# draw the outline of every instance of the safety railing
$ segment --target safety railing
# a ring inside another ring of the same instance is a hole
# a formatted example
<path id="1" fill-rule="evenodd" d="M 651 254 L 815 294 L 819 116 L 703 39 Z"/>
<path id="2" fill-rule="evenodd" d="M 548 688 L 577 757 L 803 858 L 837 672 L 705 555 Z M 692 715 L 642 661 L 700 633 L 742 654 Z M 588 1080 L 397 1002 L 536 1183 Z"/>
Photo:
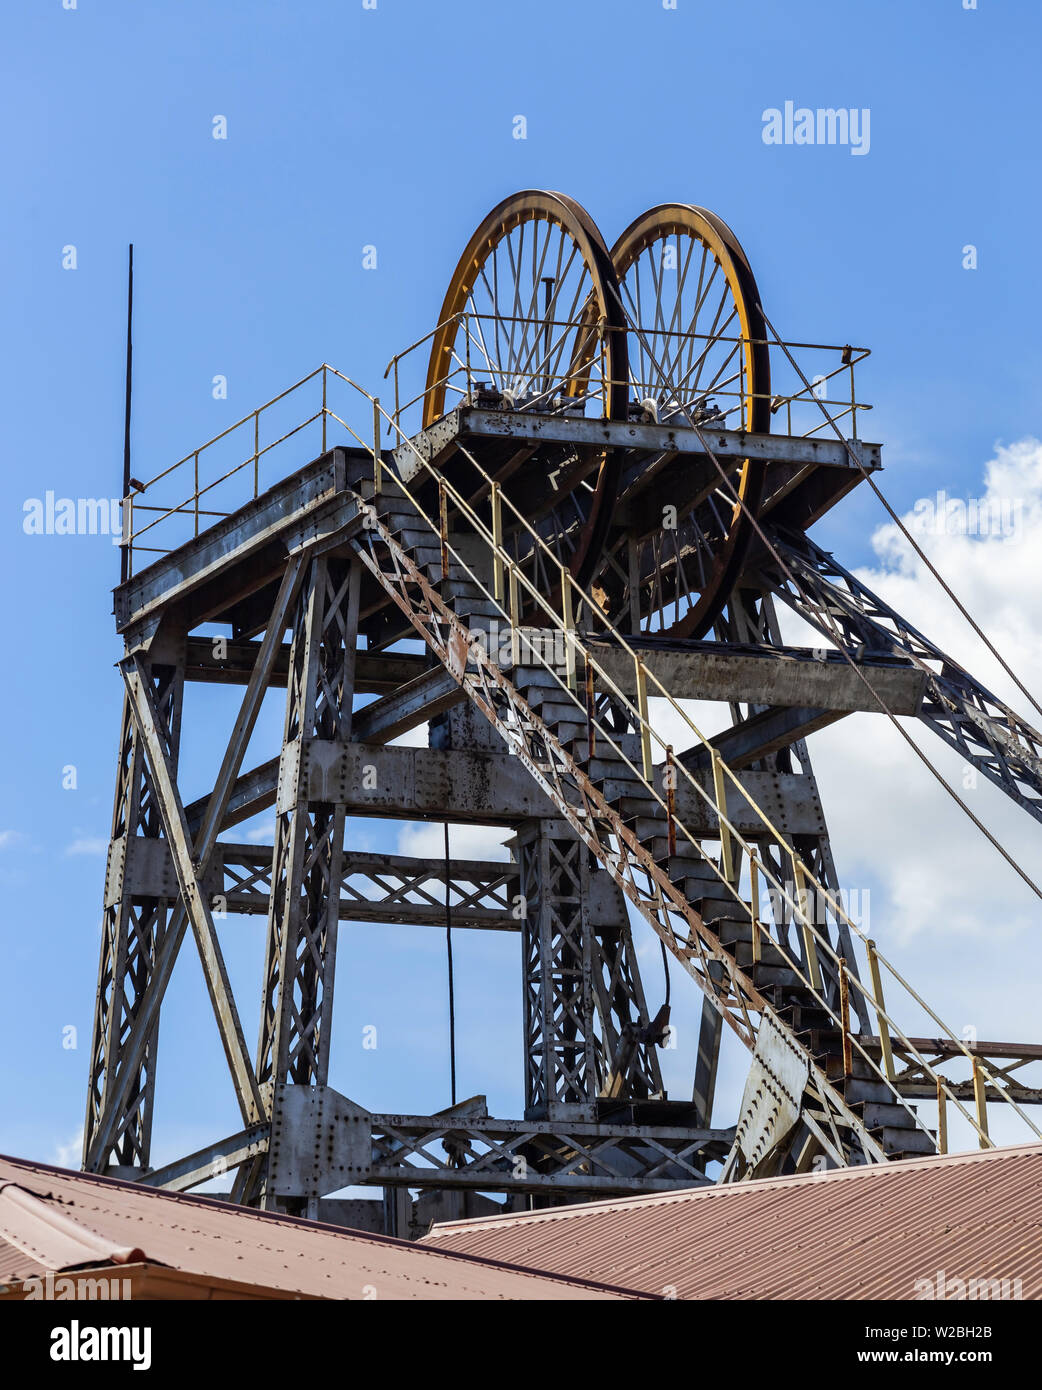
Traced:
<path id="1" fill-rule="evenodd" d="M 549 673 L 589 729 L 591 738 L 627 768 L 664 814 L 671 840 L 690 843 L 750 922 L 754 961 L 766 945 L 777 951 L 841 1036 L 844 1073 L 852 1075 L 854 1053 L 921 1130 L 935 1137 L 898 1089 L 893 1053 L 895 1043 L 936 1086 L 939 1134 L 947 1138 L 949 1105 L 961 1116 L 984 1148 L 990 1145 L 987 1103 L 1003 1102 L 1037 1138 L 1042 1133 L 971 1048 L 937 1014 L 845 910 L 838 897 L 821 882 L 692 719 L 531 526 L 517 506 L 467 449 L 462 450 L 487 487 L 492 516 L 486 521 L 462 493 L 425 460 L 414 444 L 396 429 L 392 417 L 374 402 L 375 417 L 385 420 L 419 467 L 413 478 L 425 477 L 437 488 L 438 517 L 427 514 L 418 484 L 396 483 L 461 570 L 500 611 L 509 628 L 512 652 L 524 651 Z M 915 1025 L 902 1026 L 885 1002 L 884 979 L 927 1018 L 969 1066 L 975 1099 L 973 1114 L 960 1101 L 953 1082 L 936 1070 L 914 1043 Z M 649 698 L 659 698 L 709 757 L 712 774 L 707 787 L 678 760 L 649 717 Z M 505 514 L 559 572 L 560 584 L 555 602 L 539 589 L 502 543 Z M 711 837 L 693 835 L 677 816 L 675 790 L 681 780 L 711 810 L 719 829 L 719 858 L 704 849 Z M 811 893 L 863 948 L 866 971 L 845 959 L 807 909 Z M 799 926 L 800 950 L 796 952 L 759 917 L 758 902 L 760 884 L 769 884 L 772 896 Z M 533 605 L 564 640 L 566 656 L 562 672 L 525 635 Z M 596 715 L 597 688 L 625 712 L 640 742 L 639 765 L 629 756 L 616 731 Z M 448 525 L 448 508 L 487 549 L 490 585 L 454 544 Z M 625 690 L 584 643 L 598 635 L 606 638 L 632 662 L 633 684 Z M 851 1026 L 851 998 L 856 995 L 878 1022 L 876 1036 L 857 1032 Z M 759 826 L 756 836 L 740 832 L 727 808 L 729 799 L 744 805 Z M 658 746 L 675 782 L 662 792 L 655 784 L 654 747 Z M 757 844 L 762 837 L 792 869 L 785 882 Z M 841 987 L 835 1003 L 824 987 L 823 960 Z M 372 448 L 378 489 L 384 473 L 376 428 Z M 662 916 L 680 956 L 688 942 L 675 937 L 667 917 L 679 909 L 667 906 Z M 600 632 L 580 631 L 583 618 Z M 584 670 L 583 699 L 576 676 Z"/>
<path id="2" fill-rule="evenodd" d="M 394 407 L 388 414 L 388 436 L 409 438 L 422 428 L 425 401 L 436 395 L 448 410 L 458 403 L 552 414 L 603 416 L 611 382 L 604 325 L 586 317 L 565 321 L 458 314 L 446 324 L 457 323 L 447 372 L 428 382 L 426 362 L 442 324 L 392 358 L 384 377 L 393 377 Z M 288 473 L 287 460 L 299 458 L 304 438 L 316 454 L 328 448 L 328 428 L 335 415 L 328 406 L 333 367 L 322 365 L 169 466 L 145 480 L 132 479 L 129 494 L 122 499 L 121 578 L 126 579 L 149 558 L 169 552 L 254 498 Z M 854 367 L 868 356 L 868 349 L 815 344 L 786 344 L 817 356 L 803 382 L 790 367 L 787 355 L 777 354 L 771 368 L 782 386 L 767 397 L 772 415 L 784 420 L 786 434 L 816 435 L 826 422 L 808 420 L 807 407 L 835 408 L 831 421 L 850 420 L 850 438 L 858 438 L 858 413 L 872 408 L 856 398 Z M 708 428 L 743 428 L 750 398 L 743 366 L 707 387 L 696 378 L 663 394 L 660 378 L 644 380 L 632 369 L 627 383 L 633 415 L 659 423 L 683 423 L 686 414 Z M 678 355 L 686 351 L 698 358 L 700 341 L 743 359 L 741 338 L 659 332 L 654 335 Z M 505 367 L 497 366 L 496 343 L 504 349 Z"/>
<path id="3" fill-rule="evenodd" d="M 329 446 L 329 427 L 335 423 L 354 444 L 372 455 L 377 494 L 389 475 L 381 435 L 410 452 L 416 466 L 412 485 L 393 479 L 456 563 L 499 609 L 510 635 L 510 647 L 547 671 L 587 725 L 592 746 L 608 749 L 662 811 L 671 844 L 689 843 L 750 922 L 753 960 L 768 946 L 780 955 L 841 1034 L 844 1071 L 851 1073 L 855 1052 L 923 1130 L 927 1127 L 898 1091 L 894 1044 L 936 1083 L 939 1133 L 947 1134 L 949 1105 L 961 1115 L 984 1147 L 990 1144 L 987 1103 L 1003 1101 L 1036 1136 L 1041 1133 L 987 1067 L 941 1019 L 845 911 L 842 903 L 816 876 L 680 704 L 527 520 L 513 500 L 467 448 L 461 451 L 482 482 L 488 502 L 487 518 L 426 460 L 401 425 L 401 400 L 388 412 L 372 394 L 326 363 L 149 481 L 134 486 L 123 534 L 129 561 L 134 550 L 170 549 L 139 543 L 175 517 L 198 535 L 201 519 L 229 514 L 202 501 L 247 470 L 253 497 L 262 489 L 264 458 L 312 426 L 323 451 Z M 884 982 L 923 1013 L 968 1063 L 975 1096 L 974 1114 L 966 1109 L 952 1087 L 959 1085 L 938 1072 L 914 1045 L 915 1025 L 901 1026 L 885 1001 Z M 649 710 L 656 698 L 709 758 L 708 785 L 686 767 L 656 728 Z M 508 529 L 544 556 L 544 567 L 560 577 L 554 594 L 543 592 L 503 542 Z M 676 789 L 682 782 L 716 819 L 718 836 L 692 835 L 676 812 Z M 865 969 L 846 959 L 807 909 L 809 894 L 861 945 Z M 217 446 L 245 428 L 253 434 L 247 454 L 204 483 L 199 465 Z M 562 641 L 565 659 L 561 670 L 524 636 L 535 611 Z M 597 714 L 597 700 L 606 696 L 624 713 L 640 743 L 636 761 L 627 753 L 619 732 Z M 631 663 L 633 678 L 624 688 L 586 644 L 604 638 Z M 274 410 L 308 386 L 322 397 L 300 422 L 275 424 Z M 464 560 L 452 538 L 462 524 L 486 548 L 488 584 L 474 564 Z M 174 478 L 191 478 L 191 491 L 175 504 L 140 503 L 136 498 Z M 779 922 L 769 923 L 758 910 L 762 885 L 798 929 L 798 948 L 788 942 Z M 364 401 L 368 427 L 360 434 L 330 401 L 334 385 L 355 406 Z M 852 1029 L 850 1011 L 854 996 L 877 1021 L 878 1034 L 870 1035 Z M 669 916 L 684 916 L 683 905 L 669 903 L 660 922 L 681 958 L 687 943 L 674 933 Z M 741 803 L 758 826 L 757 834 L 741 833 L 727 809 Z M 758 845 L 762 840 L 792 872 L 782 875 Z M 429 483 L 438 502 L 436 517 L 429 514 L 422 494 Z M 840 991 L 826 989 L 823 964 Z M 133 517 L 154 512 L 155 516 L 138 528 Z M 667 786 L 656 786 L 656 772 L 668 771 Z M 262 423 L 273 427 L 262 443 Z M 457 530 L 447 528 L 450 508 Z"/>
<path id="4" fill-rule="evenodd" d="M 550 321 L 460 313 L 394 355 L 384 372 L 393 393 L 392 425 L 411 437 L 423 427 L 425 403 L 436 393 L 446 411 L 458 405 L 483 404 L 561 414 L 602 414 L 608 386 L 615 384 L 607 375 L 604 341 L 605 329 L 586 320 Z M 707 428 L 736 429 L 746 428 L 751 401 L 763 400 L 788 436 L 815 437 L 826 425 L 817 406 L 825 405 L 833 422 L 848 421 L 844 428 L 851 440 L 859 438 L 859 414 L 873 407 L 857 398 L 855 368 L 871 354 L 867 347 L 795 341 L 784 346 L 800 352 L 808 381 L 801 379 L 773 340 L 682 332 L 658 327 L 650 333 L 671 374 L 668 389 L 663 386 L 663 375 L 639 348 L 631 348 L 627 385 L 634 415 L 655 423 L 684 423 L 684 412 L 692 412 Z M 766 345 L 771 356 L 771 392 L 752 391 L 746 376 L 745 350 Z M 432 343 L 455 326 L 444 370 L 431 378 L 429 370 Z M 558 358 L 571 346 L 567 366 Z M 511 329 L 523 335 L 514 345 Z"/>

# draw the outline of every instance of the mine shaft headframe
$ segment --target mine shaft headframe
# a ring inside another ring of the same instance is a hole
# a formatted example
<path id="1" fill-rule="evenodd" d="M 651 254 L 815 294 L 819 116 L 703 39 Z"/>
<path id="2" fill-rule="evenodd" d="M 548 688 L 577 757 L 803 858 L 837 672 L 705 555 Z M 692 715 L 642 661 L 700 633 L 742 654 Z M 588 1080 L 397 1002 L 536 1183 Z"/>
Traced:
<path id="1" fill-rule="evenodd" d="M 628 403 L 627 332 L 618 285 L 606 244 L 589 214 L 574 200 L 560 193 L 529 190 L 514 194 L 496 206 L 476 229 L 453 272 L 433 339 L 425 392 L 423 424 L 426 428 L 460 402 L 545 414 L 624 421 Z M 558 534 L 560 553 L 579 582 L 587 583 L 600 559 L 618 489 L 620 458 L 618 450 L 597 450 L 579 462 L 565 461 L 563 486 L 548 477 L 544 459 L 536 470 L 518 465 L 517 454 L 504 460 L 504 486 L 512 489 L 529 517 L 546 516 L 542 530 Z"/>
<path id="2" fill-rule="evenodd" d="M 718 216 L 698 206 L 671 202 L 653 207 L 634 220 L 613 245 L 612 257 L 630 330 L 628 356 L 632 392 L 645 419 L 687 427 L 770 432 L 770 357 L 759 293 L 749 262 L 735 234 Z M 676 475 L 666 500 L 677 507 L 676 529 L 663 531 L 661 509 L 637 509 L 655 522 L 645 535 L 634 535 L 632 526 L 612 537 L 603 582 L 611 592 L 611 573 L 632 584 L 637 559 L 641 619 L 663 635 L 699 638 L 709 631 L 731 594 L 754 534 L 752 520 L 759 508 L 766 474 L 765 462 L 747 459 L 725 465 L 729 489 L 712 466 L 698 479 Z"/>

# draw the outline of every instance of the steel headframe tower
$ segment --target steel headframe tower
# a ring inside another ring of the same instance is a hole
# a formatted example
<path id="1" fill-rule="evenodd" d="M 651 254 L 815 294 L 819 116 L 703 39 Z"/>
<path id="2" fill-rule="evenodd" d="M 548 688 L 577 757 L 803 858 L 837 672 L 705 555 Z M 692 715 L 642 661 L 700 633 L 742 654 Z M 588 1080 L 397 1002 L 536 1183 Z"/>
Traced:
<path id="1" fill-rule="evenodd" d="M 516 1204 L 582 1199 L 943 1150 L 953 1106 L 988 1143 L 988 1104 L 1038 1100 L 1015 1072 L 1041 1055 L 1038 1047 L 915 1038 L 901 1026 L 887 963 L 846 911 L 806 738 L 853 711 L 917 716 L 1041 819 L 1039 736 L 810 541 L 805 531 L 880 464 L 880 446 L 858 441 L 853 348 L 833 349 L 829 373 L 772 394 L 769 336 L 748 262 L 729 228 L 703 209 L 671 204 L 638 217 L 610 253 L 584 210 L 562 195 L 528 192 L 505 200 L 476 232 L 454 275 L 434 334 L 417 431 L 366 398 L 373 434 L 328 448 L 334 387 L 357 406 L 365 394 L 327 366 L 298 386 L 321 383 L 321 456 L 260 491 L 262 409 L 250 417 L 252 497 L 215 521 L 194 453 L 191 497 L 172 506 L 126 497 L 128 549 L 157 555 L 115 591 L 125 689 L 86 1120 L 84 1165 L 181 1191 L 231 1172 L 233 1199 L 316 1216 L 324 1197 L 355 1184 L 385 1189 L 385 1228 L 403 1234 L 493 1192 Z M 524 1005 L 522 1118 L 493 1118 L 480 1096 L 420 1116 L 370 1112 L 329 1086 L 337 937 L 341 922 L 446 924 L 454 930 L 501 930 L 519 935 Z M 236 1132 L 170 1165 L 150 1166 L 160 1007 L 187 933 L 194 937 L 242 1119 Z M 633 944 L 648 926 L 703 992 L 695 1069 L 684 1097 L 666 1096 L 659 1053 L 670 1041 L 670 1004 L 650 1010 Z M 357 817 L 497 825 L 512 831 L 510 862 L 422 860 L 352 848 Z M 186 802 L 177 782 L 184 690 L 193 681 L 241 689 L 238 712 L 208 796 Z M 215 927 L 227 911 L 267 920 L 258 1044 L 249 1049 Z M 714 1126 L 716 1075 L 725 1026 L 751 1051 L 740 1110 Z M 283 744 L 268 761 L 243 767 L 264 694 L 285 688 Z M 819 383 L 849 378 L 848 439 L 794 426 L 801 410 L 831 415 Z M 827 648 L 793 649 L 781 640 L 777 600 L 820 629 Z M 723 731 L 705 739 L 676 702 L 695 698 L 727 707 Z M 273 846 L 235 840 L 235 827 L 263 812 L 274 817 Z M 678 731 L 666 745 L 648 712 L 656 697 Z M 164 551 L 156 523 L 193 525 Z M 426 723 L 428 747 L 394 743 Z M 911 1101 L 938 1105 L 932 1124 Z"/>

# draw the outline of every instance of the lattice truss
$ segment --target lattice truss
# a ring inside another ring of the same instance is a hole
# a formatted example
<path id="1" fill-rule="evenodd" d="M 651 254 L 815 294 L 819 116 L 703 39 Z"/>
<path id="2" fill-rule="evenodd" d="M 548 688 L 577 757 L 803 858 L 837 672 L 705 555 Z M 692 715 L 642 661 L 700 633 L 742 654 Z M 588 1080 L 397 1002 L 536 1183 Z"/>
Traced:
<path id="1" fill-rule="evenodd" d="M 782 643 L 775 601 L 798 612 L 1036 819 L 1042 819 L 1042 737 L 803 534 L 878 461 L 878 447 L 819 439 L 816 397 L 772 392 L 766 321 L 745 255 L 728 227 L 705 210 L 672 203 L 640 216 L 609 250 L 583 209 L 559 194 L 523 193 L 493 210 L 460 260 L 431 343 L 421 431 L 409 433 L 373 401 L 374 443 L 326 448 L 332 368 L 321 368 L 323 453 L 309 466 L 117 590 L 124 696 L 85 1127 L 85 1166 L 183 1190 L 230 1170 L 233 1199 L 316 1215 L 318 1199 L 347 1185 L 489 1191 L 546 1199 L 691 1186 L 720 1164 L 727 1179 L 832 1163 L 879 1162 L 944 1146 L 944 1098 L 973 1103 L 984 1143 L 989 1100 L 1042 1101 L 1023 1074 L 1042 1048 L 903 1037 L 884 1011 L 873 943 L 861 940 L 846 913 L 806 738 L 865 703 L 844 670 Z M 480 1096 L 422 1116 L 369 1112 L 329 1087 L 338 931 L 342 921 L 516 933 L 523 999 L 523 1118 L 492 1117 Z M 178 952 L 192 933 L 242 1119 L 238 1131 L 162 1169 L 150 1169 L 160 1007 Z M 667 1097 L 658 1051 L 670 1041 L 670 1003 L 651 1011 L 636 959 L 631 914 L 703 993 L 690 1096 Z M 357 816 L 452 822 L 455 814 L 508 835 L 508 860 L 422 859 L 355 849 L 351 826 Z M 238 682 L 243 696 L 211 792 L 186 805 L 177 781 L 185 680 Z M 653 755 L 644 658 L 672 662 L 687 695 L 725 702 L 730 722 L 714 738 Z M 215 926 L 227 912 L 266 920 L 257 1049 L 247 1045 Z M 717 1076 L 725 1027 L 751 1052 L 748 1081 L 734 1124 L 714 1128 Z M 286 688 L 279 756 L 242 770 L 266 691 Z M 211 669 L 200 628 L 230 622 L 236 656 L 225 671 Z M 265 811 L 273 817 L 271 845 L 238 842 L 233 827 Z M 770 803 L 775 821 L 727 790 L 723 768 Z M 396 746 L 397 737 L 430 721 L 429 748 Z M 849 415 L 857 416 L 849 345 L 824 381 L 850 370 Z M 826 895 L 807 924 L 803 875 Z M 937 1134 L 909 1102 L 937 1101 Z M 794 433 L 793 411 L 811 405 L 816 426 Z M 788 434 L 768 433 L 783 407 Z M 678 272 L 666 287 L 663 248 Z"/>

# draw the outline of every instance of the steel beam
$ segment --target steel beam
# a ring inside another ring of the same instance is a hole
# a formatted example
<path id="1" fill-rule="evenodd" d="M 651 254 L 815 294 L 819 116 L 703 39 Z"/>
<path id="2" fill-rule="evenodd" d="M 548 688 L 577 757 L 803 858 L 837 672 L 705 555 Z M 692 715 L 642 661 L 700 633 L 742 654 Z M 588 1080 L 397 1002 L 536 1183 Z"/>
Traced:
<path id="1" fill-rule="evenodd" d="M 723 646 L 712 642 L 671 642 L 637 633 L 626 640 L 641 656 L 647 668 L 675 698 L 690 698 L 767 706 L 810 706 L 843 713 L 878 709 L 878 705 L 839 651 L 820 649 Z M 866 676 L 897 714 L 918 715 L 925 685 L 925 674 L 911 663 L 882 652 L 858 657 Z M 588 639 L 587 645 L 598 667 L 626 694 L 636 687 L 632 656 L 605 642 Z M 648 695 L 656 695 L 653 682 Z"/>
<path id="2" fill-rule="evenodd" d="M 136 1180 L 142 1185 L 182 1193 L 218 1177 L 267 1152 L 271 1125 L 266 1121 L 261 1121 L 237 1133 L 181 1159 L 148 1172 Z"/>
<path id="3" fill-rule="evenodd" d="M 430 460 L 444 455 L 459 440 L 515 440 L 523 443 L 584 449 L 625 449 L 657 456 L 669 453 L 708 457 L 707 445 L 720 460 L 752 459 L 823 466 L 849 471 L 855 469 L 842 442 L 824 438 L 753 433 L 705 428 L 699 432 L 685 427 L 511 411 L 485 410 L 461 405 L 425 431 L 411 444 L 399 446 L 393 458 L 405 483 L 424 469 L 416 454 Z M 880 445 L 858 443 L 866 468 L 879 468 Z"/>

